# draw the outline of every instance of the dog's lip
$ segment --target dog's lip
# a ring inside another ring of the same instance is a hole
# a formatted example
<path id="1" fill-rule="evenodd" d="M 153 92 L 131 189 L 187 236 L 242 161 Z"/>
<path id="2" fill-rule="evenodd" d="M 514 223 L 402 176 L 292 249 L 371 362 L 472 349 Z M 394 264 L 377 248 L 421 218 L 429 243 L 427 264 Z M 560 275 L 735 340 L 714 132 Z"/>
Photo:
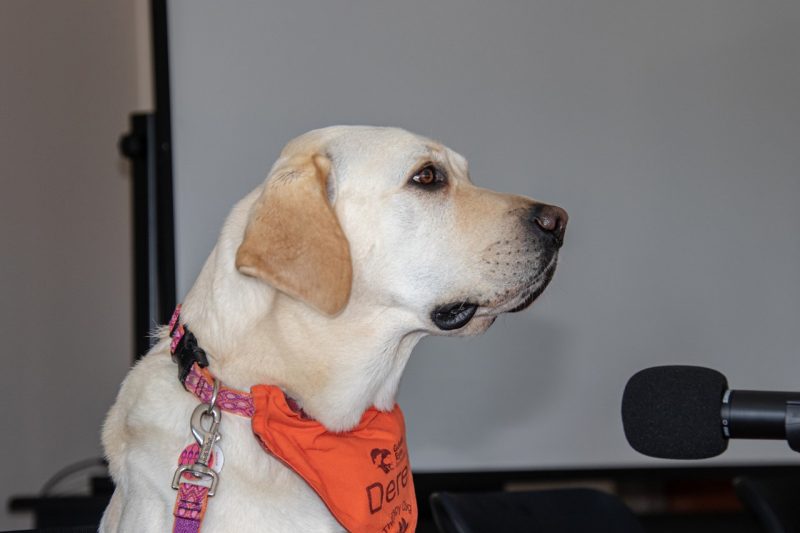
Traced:
<path id="1" fill-rule="evenodd" d="M 543 283 L 534 290 L 529 292 L 527 296 L 523 297 L 522 302 L 516 306 L 506 312 L 513 313 L 519 312 L 531 306 L 536 299 L 542 294 L 548 284 Z"/>
<path id="2" fill-rule="evenodd" d="M 461 301 L 446 304 L 436 307 L 431 314 L 431 319 L 438 328 L 444 331 L 448 331 L 462 328 L 470 322 L 479 306 L 478 304 L 473 303 L 466 301 Z"/>
<path id="3" fill-rule="evenodd" d="M 531 282 L 523 286 L 516 291 L 508 298 L 498 303 L 476 303 L 471 299 L 460 300 L 437 306 L 431 313 L 430 317 L 433 322 L 440 330 L 447 331 L 463 328 L 475 318 L 486 317 L 495 317 L 505 312 L 513 313 L 521 311 L 531 306 L 536 299 L 543 293 L 554 275 L 557 262 L 557 255 L 554 255 L 545 268 L 541 270 Z"/>
<path id="4" fill-rule="evenodd" d="M 555 255 L 545 268 L 528 284 L 516 291 L 508 298 L 498 303 L 490 304 L 481 304 L 475 314 L 474 317 L 492 316 L 496 316 L 503 313 L 514 313 L 519 312 L 531 306 L 534 302 L 545 290 L 554 275 L 557 263 L 557 258 Z"/>

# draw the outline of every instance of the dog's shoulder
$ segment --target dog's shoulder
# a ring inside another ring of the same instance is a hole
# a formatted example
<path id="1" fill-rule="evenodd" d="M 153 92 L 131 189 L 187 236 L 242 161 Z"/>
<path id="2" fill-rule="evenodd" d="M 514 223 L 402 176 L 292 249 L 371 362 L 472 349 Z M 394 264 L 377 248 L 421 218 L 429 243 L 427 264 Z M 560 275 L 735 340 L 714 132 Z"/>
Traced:
<path id="1" fill-rule="evenodd" d="M 102 441 L 112 474 L 116 481 L 121 472 L 119 463 L 130 449 L 136 447 L 140 442 L 151 442 L 155 439 L 168 438 L 177 442 L 186 431 L 188 417 L 196 401 L 183 390 L 177 378 L 177 367 L 171 360 L 166 342 L 163 346 L 157 345 L 132 368 L 123 382 L 114 404 L 110 410 L 103 426 Z"/>
<path id="2" fill-rule="evenodd" d="M 178 366 L 170 359 L 168 343 L 161 347 L 157 346 L 137 363 L 127 376 L 103 427 L 102 440 L 116 487 L 115 501 L 104 520 L 104 531 L 130 531 L 129 523 L 142 524 L 140 531 L 162 531 L 170 522 L 175 493 L 171 488 L 170 479 L 177 465 L 178 454 L 191 440 L 188 421 L 199 400 L 185 390 L 178 380 Z M 225 455 L 220 492 L 213 498 L 203 528 L 212 531 L 253 531 L 258 524 L 270 523 L 276 531 L 341 531 L 341 527 L 329 513 L 320 499 L 300 477 L 263 451 L 251 432 L 249 419 L 226 413 L 221 426 L 221 448 Z"/>

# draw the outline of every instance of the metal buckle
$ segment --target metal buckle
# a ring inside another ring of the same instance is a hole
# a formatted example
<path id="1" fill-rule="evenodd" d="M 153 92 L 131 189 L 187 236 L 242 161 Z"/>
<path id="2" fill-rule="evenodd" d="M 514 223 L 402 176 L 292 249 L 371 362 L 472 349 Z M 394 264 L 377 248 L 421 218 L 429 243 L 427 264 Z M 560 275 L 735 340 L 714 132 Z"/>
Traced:
<path id="1" fill-rule="evenodd" d="M 172 489 L 178 490 L 181 482 L 186 483 L 205 486 L 190 479 L 181 480 L 183 473 L 189 473 L 199 478 L 210 478 L 211 482 L 208 493 L 209 497 L 214 496 L 219 479 L 217 472 L 207 466 L 197 463 L 190 465 L 184 465 L 179 467 L 174 474 L 172 482 Z"/>

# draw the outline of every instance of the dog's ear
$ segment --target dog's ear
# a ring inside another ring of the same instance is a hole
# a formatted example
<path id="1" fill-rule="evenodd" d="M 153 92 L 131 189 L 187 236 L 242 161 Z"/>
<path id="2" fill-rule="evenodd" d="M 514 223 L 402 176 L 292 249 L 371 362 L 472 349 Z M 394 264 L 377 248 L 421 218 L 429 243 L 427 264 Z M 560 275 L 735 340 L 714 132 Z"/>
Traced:
<path id="1" fill-rule="evenodd" d="M 236 253 L 236 267 L 243 274 L 260 278 L 276 288 L 329 315 L 335 315 L 343 309 L 349 298 L 352 280 L 352 267 L 348 242 L 328 199 L 327 188 L 331 164 L 327 156 L 317 155 L 293 155 L 277 165 L 252 209 L 243 240 Z"/>

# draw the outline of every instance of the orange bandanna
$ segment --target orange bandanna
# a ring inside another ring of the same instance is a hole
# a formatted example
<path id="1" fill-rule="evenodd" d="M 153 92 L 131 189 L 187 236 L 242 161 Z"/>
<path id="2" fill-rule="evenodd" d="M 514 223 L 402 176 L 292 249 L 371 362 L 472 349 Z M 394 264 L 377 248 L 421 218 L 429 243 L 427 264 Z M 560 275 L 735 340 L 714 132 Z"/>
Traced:
<path id="1" fill-rule="evenodd" d="M 318 494 L 334 516 L 349 531 L 355 533 L 409 533 L 415 531 L 417 520 L 417 507 L 405 439 L 405 425 L 401 409 L 396 404 L 391 412 L 381 412 L 374 408 L 367 410 L 356 428 L 346 433 L 330 433 L 321 423 L 304 417 L 290 407 L 282 390 L 274 386 L 258 385 L 251 389 L 255 410 L 252 420 L 253 431 L 265 449 L 277 457 L 304 479 Z"/>

